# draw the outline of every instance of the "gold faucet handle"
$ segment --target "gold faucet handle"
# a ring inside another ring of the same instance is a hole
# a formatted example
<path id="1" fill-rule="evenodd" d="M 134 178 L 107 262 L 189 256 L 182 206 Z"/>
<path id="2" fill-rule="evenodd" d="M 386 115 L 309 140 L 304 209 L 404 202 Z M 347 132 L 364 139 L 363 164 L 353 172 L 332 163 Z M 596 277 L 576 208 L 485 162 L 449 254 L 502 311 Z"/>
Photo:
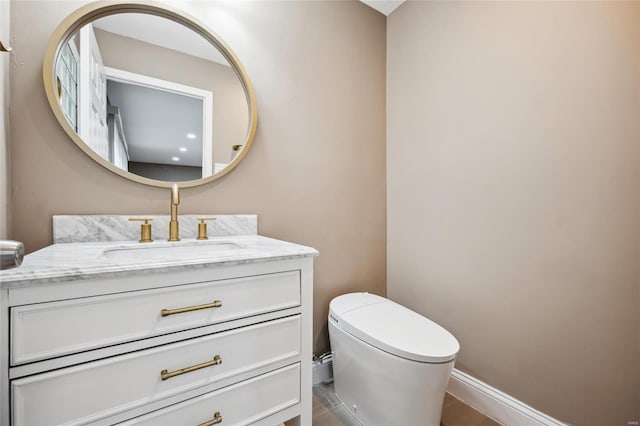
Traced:
<path id="1" fill-rule="evenodd" d="M 201 222 L 198 225 L 198 235 L 197 240 L 206 240 L 208 239 L 207 234 L 207 224 L 204 222 L 207 220 L 216 220 L 216 217 L 201 217 L 203 218 L 197 218 L 197 220 Z"/>
<path id="2" fill-rule="evenodd" d="M 141 243 L 152 242 L 151 235 L 151 224 L 148 222 L 153 220 L 153 218 L 130 218 L 127 220 L 132 221 L 142 221 L 145 223 L 141 224 L 141 237 L 139 241 Z"/>
<path id="3" fill-rule="evenodd" d="M 146 225 L 149 221 L 153 221 L 153 218 L 130 218 L 127 220 L 132 221 L 144 221 Z"/>

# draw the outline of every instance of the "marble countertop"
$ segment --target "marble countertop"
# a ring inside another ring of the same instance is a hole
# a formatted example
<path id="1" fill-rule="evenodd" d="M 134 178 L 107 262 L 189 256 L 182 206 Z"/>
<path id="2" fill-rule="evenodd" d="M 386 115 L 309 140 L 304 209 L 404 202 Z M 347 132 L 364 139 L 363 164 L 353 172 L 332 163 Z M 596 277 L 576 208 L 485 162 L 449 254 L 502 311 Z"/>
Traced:
<path id="1" fill-rule="evenodd" d="M 7 288 L 46 284 L 79 279 L 117 276 L 134 271 L 152 270 L 158 272 L 183 269 L 198 268 L 209 265 L 230 265 L 272 260 L 280 260 L 319 255 L 318 251 L 313 248 L 256 235 L 214 237 L 204 241 L 198 241 L 194 239 L 184 239 L 176 244 L 165 241 L 157 241 L 145 244 L 129 241 L 94 242 L 56 244 L 49 246 L 25 256 L 23 264 L 19 267 L 13 269 L 0 271 L 0 288 Z M 135 250 L 143 250 L 148 253 L 154 249 L 175 246 L 189 247 L 191 252 L 189 256 L 175 257 L 161 256 L 155 257 L 135 256 Z M 221 243 L 231 243 L 241 247 L 236 249 L 224 249 L 205 255 L 193 255 L 193 248 L 199 245 L 215 245 Z M 131 254 L 130 258 L 113 260 L 104 255 L 108 252 L 112 253 L 119 250 L 124 250 Z"/>

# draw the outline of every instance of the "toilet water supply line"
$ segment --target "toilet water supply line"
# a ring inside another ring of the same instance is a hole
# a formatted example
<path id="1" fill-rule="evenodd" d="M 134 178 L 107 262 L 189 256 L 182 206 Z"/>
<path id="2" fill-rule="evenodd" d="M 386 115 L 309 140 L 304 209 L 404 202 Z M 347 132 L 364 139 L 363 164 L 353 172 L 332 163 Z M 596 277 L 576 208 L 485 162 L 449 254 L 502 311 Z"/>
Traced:
<path id="1" fill-rule="evenodd" d="M 321 383 L 328 383 L 333 381 L 332 356 L 332 352 L 326 352 L 318 356 L 314 354 L 312 359 L 313 381 L 313 385 Z"/>
<path id="2" fill-rule="evenodd" d="M 324 364 L 331 361 L 332 359 L 332 352 L 326 352 L 322 354 L 318 356 L 318 355 L 313 354 L 313 359 L 312 359 L 314 363 Z"/>

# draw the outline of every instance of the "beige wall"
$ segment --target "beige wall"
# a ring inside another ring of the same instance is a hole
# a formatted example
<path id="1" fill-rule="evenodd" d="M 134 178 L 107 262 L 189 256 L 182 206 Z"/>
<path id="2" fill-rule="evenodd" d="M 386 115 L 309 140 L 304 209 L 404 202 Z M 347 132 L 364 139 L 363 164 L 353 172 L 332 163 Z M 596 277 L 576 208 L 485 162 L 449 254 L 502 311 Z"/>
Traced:
<path id="1" fill-rule="evenodd" d="M 1 107 L 0 114 L 0 239 L 5 239 L 9 238 L 10 213 L 9 208 L 10 195 L 8 149 L 9 125 L 8 121 L 9 113 L 9 73 L 10 53 L 6 53 L 0 52 L 0 103 Z M 0 39 L 6 46 L 10 46 L 10 2 L 0 0 Z"/>
<path id="2" fill-rule="evenodd" d="M 260 234 L 313 246 L 322 254 L 315 260 L 314 319 L 315 350 L 326 349 L 326 319 L 328 303 L 333 296 L 356 289 L 385 294 L 385 21 L 383 16 L 358 2 L 183 2 L 179 4 L 213 28 L 236 52 L 252 79 L 258 99 L 259 123 L 254 146 L 239 166 L 225 177 L 202 187 L 182 189 L 180 213 L 258 213 Z M 51 215 L 56 214 L 117 213 L 121 214 L 168 213 L 169 190 L 132 183 L 98 166 L 70 141 L 56 121 L 46 101 L 41 76 L 42 60 L 49 35 L 63 18 L 82 2 L 16 2 L 12 3 L 12 28 L 16 38 L 16 59 L 11 77 L 12 103 L 12 130 L 11 149 L 14 222 L 12 228 L 14 237 L 24 241 L 29 252 L 51 243 Z"/>
<path id="3" fill-rule="evenodd" d="M 248 125 L 248 108 L 246 98 L 240 81 L 231 67 L 179 52 L 95 28 L 94 30 L 105 66 L 111 67 L 209 91 L 213 93 L 213 157 L 215 162 L 222 163 L 230 162 L 233 145 L 245 143 Z M 172 25 L 181 25 L 169 21 L 168 28 Z"/>
<path id="4" fill-rule="evenodd" d="M 388 296 L 435 320 L 453 332 L 462 345 L 456 367 L 557 418 L 578 425 L 625 425 L 640 418 L 640 2 L 420 2 L 410 1 L 399 8 L 388 19 Z"/>

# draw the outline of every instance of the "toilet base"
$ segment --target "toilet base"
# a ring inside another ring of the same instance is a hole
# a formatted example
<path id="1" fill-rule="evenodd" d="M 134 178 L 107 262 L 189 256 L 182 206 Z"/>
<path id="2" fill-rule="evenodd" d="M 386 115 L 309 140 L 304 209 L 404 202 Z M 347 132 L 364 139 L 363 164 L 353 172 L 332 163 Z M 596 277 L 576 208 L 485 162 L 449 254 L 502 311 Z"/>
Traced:
<path id="1" fill-rule="evenodd" d="M 329 320 L 329 332 L 333 355 L 333 367 L 335 392 L 345 405 L 346 409 L 362 424 L 368 426 L 388 426 L 393 425 L 414 426 L 439 426 L 446 387 L 455 361 L 437 364 L 425 363 L 404 359 L 380 350 L 356 338 L 335 326 Z"/>

